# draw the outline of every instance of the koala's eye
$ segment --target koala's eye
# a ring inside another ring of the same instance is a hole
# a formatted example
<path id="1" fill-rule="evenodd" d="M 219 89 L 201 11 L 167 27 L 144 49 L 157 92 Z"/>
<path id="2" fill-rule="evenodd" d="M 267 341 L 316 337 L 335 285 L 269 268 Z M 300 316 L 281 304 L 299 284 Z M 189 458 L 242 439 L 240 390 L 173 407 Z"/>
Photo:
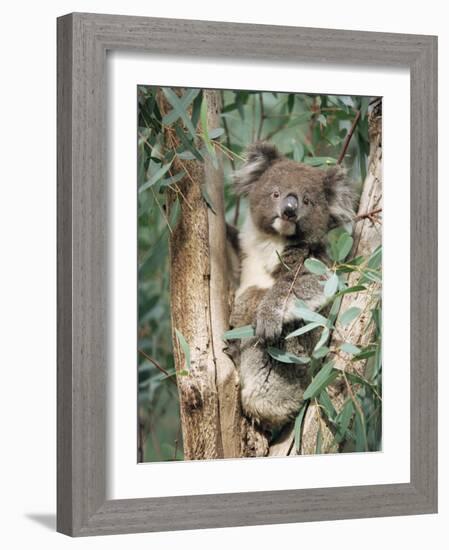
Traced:
<path id="1" fill-rule="evenodd" d="M 303 202 L 305 205 L 309 205 L 310 204 L 310 200 L 306 197 L 303 198 Z"/>
<path id="2" fill-rule="evenodd" d="M 280 195 L 279 191 L 275 191 L 272 193 L 272 197 L 276 199 L 277 199 L 281 196 Z"/>

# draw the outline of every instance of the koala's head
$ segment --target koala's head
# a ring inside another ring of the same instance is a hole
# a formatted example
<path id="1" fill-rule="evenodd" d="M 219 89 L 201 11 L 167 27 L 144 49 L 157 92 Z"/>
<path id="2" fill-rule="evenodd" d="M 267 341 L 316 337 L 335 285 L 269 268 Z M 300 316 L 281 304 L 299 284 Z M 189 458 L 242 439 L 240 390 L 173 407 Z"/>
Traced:
<path id="1" fill-rule="evenodd" d="M 245 164 L 235 175 L 236 193 L 248 196 L 251 215 L 254 223 L 262 231 L 266 233 L 298 238 L 302 241 L 311 244 L 320 242 L 329 229 L 353 220 L 353 194 L 345 176 L 344 170 L 339 166 L 334 166 L 324 170 L 291 160 L 280 154 L 276 147 L 266 142 L 258 142 L 248 149 Z"/>

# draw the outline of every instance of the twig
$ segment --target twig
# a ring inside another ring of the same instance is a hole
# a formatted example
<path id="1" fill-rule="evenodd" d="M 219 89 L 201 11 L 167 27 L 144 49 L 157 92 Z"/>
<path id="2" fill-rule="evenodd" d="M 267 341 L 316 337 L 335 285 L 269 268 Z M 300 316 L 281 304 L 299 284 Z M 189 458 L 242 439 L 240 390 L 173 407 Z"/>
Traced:
<path id="1" fill-rule="evenodd" d="M 295 284 L 297 278 L 302 267 L 303 267 L 304 261 L 303 261 L 301 262 L 300 262 L 296 271 L 289 289 L 286 295 L 282 310 L 282 316 L 284 316 L 285 310 L 287 306 L 287 303 L 292 291 Z"/>
<path id="2" fill-rule="evenodd" d="M 368 212 L 355 216 L 354 221 L 359 221 L 364 219 L 368 219 L 373 223 L 374 223 L 379 220 L 378 219 L 378 215 L 381 211 L 382 213 L 382 208 L 378 208 Z"/>
<path id="3" fill-rule="evenodd" d="M 354 119 L 351 127 L 345 139 L 342 150 L 337 161 L 337 164 L 341 164 L 346 154 L 351 139 L 361 115 L 361 111 L 359 110 L 358 110 Z"/>
<path id="4" fill-rule="evenodd" d="M 150 362 L 160 371 L 166 375 L 167 379 L 171 380 L 176 386 L 176 381 L 171 374 L 167 371 L 152 358 L 142 350 L 141 349 L 137 350 Z"/>

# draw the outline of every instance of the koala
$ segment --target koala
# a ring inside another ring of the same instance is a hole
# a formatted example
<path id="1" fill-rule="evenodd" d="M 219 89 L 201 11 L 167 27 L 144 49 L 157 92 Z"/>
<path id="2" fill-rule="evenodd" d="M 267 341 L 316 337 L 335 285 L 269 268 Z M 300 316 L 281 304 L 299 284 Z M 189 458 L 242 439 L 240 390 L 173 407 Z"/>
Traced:
<path id="1" fill-rule="evenodd" d="M 354 215 L 352 191 L 340 166 L 322 169 L 296 162 L 280 154 L 276 147 L 266 142 L 257 142 L 248 149 L 245 163 L 234 177 L 236 194 L 248 197 L 248 211 L 238 238 L 240 257 L 240 280 L 235 295 L 230 321 L 231 328 L 251 324 L 255 329 L 255 337 L 237 341 L 238 350 L 232 354 L 239 371 L 242 407 L 244 414 L 268 432 L 278 429 L 297 416 L 303 401 L 302 396 L 310 380 L 307 365 L 287 364 L 276 361 L 266 351 L 270 345 L 298 354 L 310 353 L 317 340 L 317 330 L 286 341 L 282 338 L 299 326 L 295 306 L 298 299 L 303 301 L 309 309 L 316 310 L 324 306 L 323 277 L 308 272 L 304 267 L 304 261 L 313 256 L 330 266 L 330 261 L 325 252 L 325 236 L 330 229 L 352 221 Z"/>

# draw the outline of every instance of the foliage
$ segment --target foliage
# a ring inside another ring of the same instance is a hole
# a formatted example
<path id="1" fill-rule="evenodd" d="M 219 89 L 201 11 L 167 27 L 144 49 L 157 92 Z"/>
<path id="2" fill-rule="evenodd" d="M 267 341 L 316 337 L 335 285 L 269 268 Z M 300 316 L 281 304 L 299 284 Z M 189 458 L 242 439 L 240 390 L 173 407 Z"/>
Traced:
<path id="1" fill-rule="evenodd" d="M 225 205 L 227 221 L 239 225 L 245 206 L 237 201 L 232 189 L 232 172 L 241 163 L 246 145 L 258 139 L 270 139 L 287 157 L 316 166 L 335 164 L 343 148 L 346 136 L 358 111 L 361 115 L 343 161 L 359 191 L 365 176 L 369 149 L 367 111 L 370 98 L 360 97 L 266 92 L 222 91 L 221 127 L 207 128 L 205 94 L 199 89 L 176 89 L 138 86 L 138 95 L 138 348 L 139 419 L 143 435 L 143 461 L 183 459 L 179 415 L 179 407 L 174 368 L 169 302 L 168 236 L 179 215 L 179 201 L 183 200 L 179 185 L 189 176 L 183 161 L 195 159 L 198 163 L 208 159 L 216 166 L 222 161 L 225 178 Z M 357 435 L 362 433 L 370 450 L 378 444 L 380 425 L 380 404 L 373 397 L 373 384 L 380 396 L 380 351 L 363 349 L 358 352 L 347 346 L 343 351 L 358 358 L 367 356 L 369 363 L 370 379 L 358 384 L 357 403 L 347 404 L 337 416 L 329 409 L 329 414 L 343 442 L 351 432 L 356 450 L 361 446 Z M 310 261 L 307 266 L 312 272 L 325 269 L 329 279 L 322 290 L 333 304 L 345 293 L 351 290 L 344 287 L 344 275 L 355 270 L 360 273 L 360 285 L 366 293 L 374 280 L 380 277 L 379 267 L 343 262 L 344 251 L 349 252 L 350 234 L 342 233 L 334 244 L 329 245 L 340 252 L 331 271 Z M 316 374 L 327 359 L 326 344 L 332 328 L 330 317 L 313 317 L 313 312 L 303 312 L 308 323 L 297 330 L 311 330 L 310 325 L 322 326 L 322 338 L 309 362 Z M 188 374 L 188 344 L 181 333 L 174 328 L 186 359 L 186 370 L 181 374 Z M 161 97 L 169 106 L 168 112 L 161 114 Z M 326 391 L 324 385 L 321 393 L 310 398 L 321 401 Z M 182 169 L 174 171 L 174 158 L 179 159 Z M 204 199 L 209 208 L 214 209 L 206 193 Z M 174 202 L 168 208 L 168 192 Z M 380 319 L 380 310 L 377 304 L 375 316 Z M 300 434 L 297 420 L 296 433 Z M 379 425 L 375 430 L 375 418 Z"/>

